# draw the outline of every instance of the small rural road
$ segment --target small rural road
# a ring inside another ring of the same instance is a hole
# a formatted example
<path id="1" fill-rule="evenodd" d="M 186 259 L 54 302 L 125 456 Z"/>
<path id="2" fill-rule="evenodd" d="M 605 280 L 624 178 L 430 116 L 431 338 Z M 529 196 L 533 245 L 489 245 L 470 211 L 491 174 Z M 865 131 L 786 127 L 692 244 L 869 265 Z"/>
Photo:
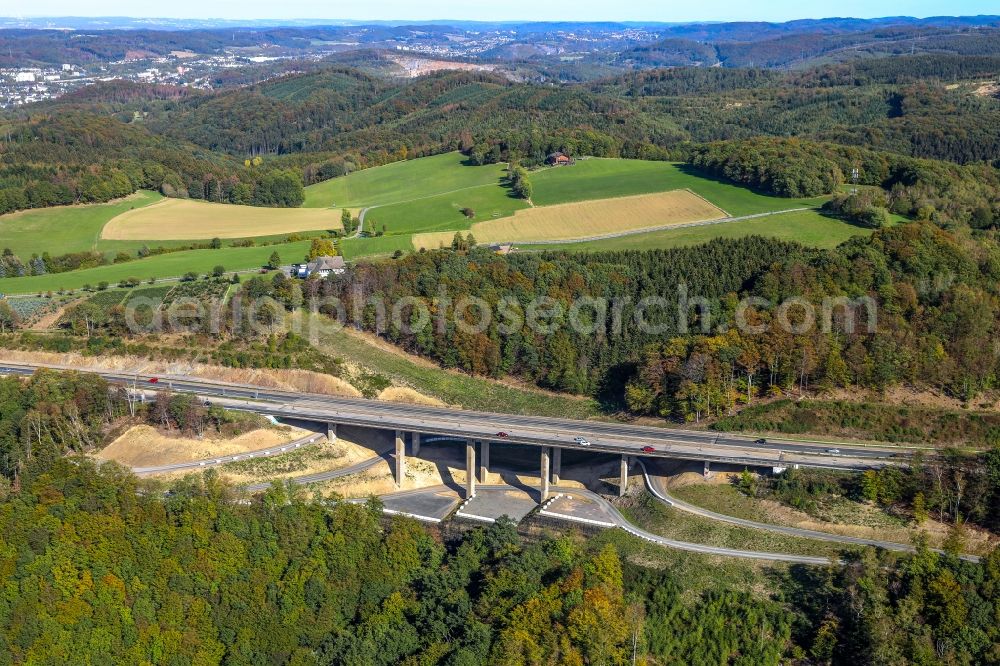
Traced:
<path id="1" fill-rule="evenodd" d="M 360 238 L 363 231 L 364 226 L 364 222 L 366 215 L 372 207 L 366 207 L 362 208 L 359 214 L 359 223 L 358 228 L 355 232 L 352 237 L 355 238 Z"/>
<path id="2" fill-rule="evenodd" d="M 809 539 L 831 542 L 873 547 L 892 551 L 912 553 L 916 550 L 913 546 L 890 541 L 853 537 L 814 530 L 791 527 L 753 521 L 714 512 L 673 497 L 668 492 L 662 475 L 651 475 L 644 460 L 636 460 L 642 471 L 647 488 L 656 499 L 673 508 L 702 517 L 743 527 Z M 962 555 L 963 560 L 978 562 L 981 558 L 971 555 Z M 654 470 L 656 465 L 651 464 Z"/>
<path id="3" fill-rule="evenodd" d="M 386 451 L 382 454 L 359 462 L 347 467 L 301 476 L 288 478 L 284 480 L 295 485 L 304 485 L 323 482 L 359 473 L 377 465 L 388 458 L 390 451 Z M 260 492 L 272 487 L 272 482 L 244 485 L 239 488 L 248 492 Z"/>
<path id="4" fill-rule="evenodd" d="M 665 538 L 642 529 L 634 525 L 612 504 L 600 494 L 580 488 L 556 486 L 550 489 L 554 493 L 583 497 L 597 504 L 608 522 L 632 535 L 651 543 L 665 547 L 684 551 L 710 555 L 818 566 L 827 566 L 838 562 L 827 557 L 807 556 L 794 554 L 744 550 L 711 546 Z M 402 491 L 381 496 L 381 499 L 412 496 L 423 493 L 439 493 L 447 487 L 441 485 L 422 489 Z M 525 487 L 516 487 L 508 485 L 488 484 L 476 486 L 481 491 L 524 490 Z M 538 486 L 527 486 L 537 490 Z"/>
<path id="5" fill-rule="evenodd" d="M 223 464 L 255 458 L 264 458 L 282 454 L 306 446 L 324 438 L 321 434 L 314 434 L 285 444 L 277 444 L 267 448 L 258 450 L 229 455 L 212 457 L 207 459 L 147 467 L 133 467 L 132 471 L 138 476 L 218 466 Z"/>

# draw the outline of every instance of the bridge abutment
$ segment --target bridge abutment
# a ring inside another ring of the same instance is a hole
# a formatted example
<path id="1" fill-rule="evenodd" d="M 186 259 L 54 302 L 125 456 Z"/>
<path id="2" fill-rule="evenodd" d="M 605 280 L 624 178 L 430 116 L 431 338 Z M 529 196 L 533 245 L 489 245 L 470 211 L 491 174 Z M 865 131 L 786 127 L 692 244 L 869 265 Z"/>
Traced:
<path id="1" fill-rule="evenodd" d="M 420 452 L 421 442 L 421 434 L 418 432 L 411 432 L 412 442 L 412 454 L 414 457 L 419 456 Z"/>
<path id="2" fill-rule="evenodd" d="M 561 467 L 562 449 L 554 446 L 552 456 L 552 485 L 556 486 L 560 483 Z"/>

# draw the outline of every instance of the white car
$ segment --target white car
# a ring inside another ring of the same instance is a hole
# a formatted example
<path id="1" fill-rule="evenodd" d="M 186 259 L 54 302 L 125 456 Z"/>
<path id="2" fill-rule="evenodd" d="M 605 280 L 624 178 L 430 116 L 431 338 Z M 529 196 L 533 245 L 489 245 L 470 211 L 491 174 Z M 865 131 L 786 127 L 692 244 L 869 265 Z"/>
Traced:
<path id="1" fill-rule="evenodd" d="M 591 442 L 585 438 L 583 437 L 575 437 L 574 440 L 575 443 L 582 446 L 590 446 Z"/>
<path id="2" fill-rule="evenodd" d="M 827 454 L 836 456 L 841 454 L 840 450 L 836 448 L 831 448 L 826 450 Z"/>

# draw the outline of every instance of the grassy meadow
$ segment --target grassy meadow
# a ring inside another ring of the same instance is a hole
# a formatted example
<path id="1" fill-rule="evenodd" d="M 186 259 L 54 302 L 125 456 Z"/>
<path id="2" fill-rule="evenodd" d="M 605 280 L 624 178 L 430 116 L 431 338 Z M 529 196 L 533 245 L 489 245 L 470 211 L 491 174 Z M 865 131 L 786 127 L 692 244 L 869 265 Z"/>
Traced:
<path id="1" fill-rule="evenodd" d="M 133 195 L 111 203 L 65 206 L 23 211 L 0 216 L 0 248 L 10 248 L 22 258 L 28 258 L 33 254 L 41 255 L 45 252 L 55 255 L 76 252 L 104 249 L 100 241 L 101 231 L 109 221 L 121 214 L 161 201 L 163 197 L 156 192 L 140 191 Z"/>
<path id="2" fill-rule="evenodd" d="M 529 207 L 528 203 L 513 196 L 504 184 L 505 165 L 470 166 L 462 154 L 449 153 L 364 170 L 306 188 L 306 207 L 327 207 L 366 208 L 366 230 L 381 231 L 384 224 L 386 235 L 468 230 L 493 220 L 509 217 Z M 733 217 L 820 205 L 824 199 L 787 199 L 768 195 L 694 173 L 684 164 L 635 160 L 588 158 L 566 167 L 536 169 L 530 176 L 534 190 L 532 204 L 536 208 L 689 189 Z M 650 219 L 644 226 L 659 226 L 670 223 L 670 219 Z M 474 217 L 468 219 L 462 212 L 463 207 L 474 211 Z"/>
<path id="3" fill-rule="evenodd" d="M 0 217 L 0 248 L 9 248 L 23 259 L 46 252 L 55 255 L 83 251 L 135 253 L 140 247 L 177 247 L 218 237 L 230 246 L 234 240 L 282 240 L 287 234 L 307 232 L 313 235 L 340 228 L 341 207 L 357 212 L 367 207 L 365 229 L 385 236 L 342 239 L 341 250 L 347 260 L 389 255 L 422 247 L 448 246 L 455 231 L 472 231 L 479 240 L 562 240 L 662 226 L 696 218 L 662 208 L 626 209 L 619 204 L 628 198 L 690 191 L 703 199 L 704 208 L 719 212 L 694 217 L 743 216 L 819 206 L 824 199 L 787 199 L 769 196 L 692 172 L 685 164 L 590 158 L 567 167 L 537 169 L 530 174 L 534 189 L 532 203 L 513 197 L 505 184 L 506 165 L 471 166 L 460 153 L 449 153 L 364 170 L 307 187 L 304 209 L 255 208 L 164 198 L 153 192 L 141 192 L 116 202 L 25 211 Z M 716 238 L 761 234 L 819 247 L 832 247 L 867 230 L 806 210 L 749 220 L 698 227 L 660 230 L 598 241 L 560 243 L 557 247 L 586 251 L 610 249 L 675 247 L 700 243 Z M 176 277 L 189 271 L 204 272 L 219 264 L 232 271 L 261 265 L 276 248 L 286 262 L 299 260 L 304 252 L 302 243 L 272 247 L 190 250 L 76 272 L 0 280 L 0 292 L 21 293 L 76 288 L 101 281 L 115 282 L 130 277 Z M 494 230 L 517 231 L 511 238 L 499 238 Z M 428 234 L 430 241 L 421 243 L 415 234 Z"/>
<path id="4" fill-rule="evenodd" d="M 308 251 L 310 241 L 302 241 L 294 243 L 272 246 L 180 251 L 128 262 L 63 273 L 0 279 L 0 293 L 32 293 L 63 289 L 78 289 L 87 284 L 96 285 L 103 280 L 115 285 L 122 280 L 134 277 L 144 281 L 149 279 L 181 276 L 190 271 L 202 274 L 209 272 L 217 265 L 223 265 L 228 273 L 258 268 L 266 263 L 272 252 L 278 251 L 283 261 L 289 263 L 301 260 Z"/>

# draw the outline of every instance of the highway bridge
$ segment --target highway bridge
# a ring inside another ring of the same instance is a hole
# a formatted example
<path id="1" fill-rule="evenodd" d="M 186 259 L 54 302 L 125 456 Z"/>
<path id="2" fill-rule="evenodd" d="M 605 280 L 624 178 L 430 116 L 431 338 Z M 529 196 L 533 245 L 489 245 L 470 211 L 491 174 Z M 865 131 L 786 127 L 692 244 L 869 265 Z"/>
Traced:
<path id="1" fill-rule="evenodd" d="M 339 424 L 395 431 L 394 472 L 398 484 L 404 476 L 407 444 L 411 455 L 419 456 L 421 437 L 448 437 L 465 443 L 467 476 L 466 497 L 474 497 L 477 477 L 484 478 L 489 467 L 490 442 L 539 447 L 543 501 L 560 478 L 562 451 L 566 449 L 621 456 L 621 493 L 626 489 L 629 469 L 637 457 L 702 461 L 707 474 L 713 462 L 768 468 L 776 471 L 792 467 L 812 467 L 845 470 L 864 470 L 905 463 L 908 454 L 902 449 L 782 440 L 763 440 L 721 433 L 635 425 L 624 423 L 504 414 L 283 391 L 257 386 L 227 383 L 185 376 L 156 376 L 85 369 L 146 398 L 162 390 L 195 394 L 208 403 L 280 418 L 325 424 L 331 437 Z M 0 362 L 0 374 L 30 375 L 38 368 L 75 370 L 67 366 Z"/>

